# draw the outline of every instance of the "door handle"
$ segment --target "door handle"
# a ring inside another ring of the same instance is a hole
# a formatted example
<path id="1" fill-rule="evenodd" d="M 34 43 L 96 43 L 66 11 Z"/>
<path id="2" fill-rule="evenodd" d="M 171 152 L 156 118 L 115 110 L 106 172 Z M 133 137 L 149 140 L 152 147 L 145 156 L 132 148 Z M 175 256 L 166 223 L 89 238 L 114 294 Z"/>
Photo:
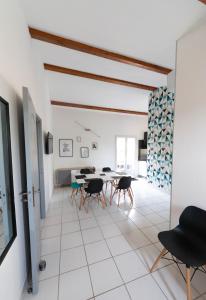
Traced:
<path id="1" fill-rule="evenodd" d="M 32 193 L 30 192 L 22 192 L 18 194 L 22 196 L 22 201 L 26 203 L 28 202 L 28 195 Z"/>

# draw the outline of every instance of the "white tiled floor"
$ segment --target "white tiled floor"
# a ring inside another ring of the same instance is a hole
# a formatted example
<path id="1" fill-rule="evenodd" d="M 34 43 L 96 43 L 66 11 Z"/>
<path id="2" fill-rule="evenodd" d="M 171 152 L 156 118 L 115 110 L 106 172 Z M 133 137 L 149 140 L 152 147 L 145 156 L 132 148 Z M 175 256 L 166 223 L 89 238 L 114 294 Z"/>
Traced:
<path id="1" fill-rule="evenodd" d="M 76 204 L 72 205 L 70 197 L 71 192 L 69 188 L 56 189 L 48 211 L 48 215 L 41 228 L 42 248 L 42 257 L 47 261 L 47 269 L 40 274 L 39 294 L 35 296 L 24 294 L 22 300 L 89 300 L 147 300 L 151 299 L 156 300 L 186 300 L 185 283 L 174 263 L 162 260 L 157 270 L 151 276 L 149 269 L 162 248 L 158 242 L 157 233 L 162 230 L 167 230 L 169 226 L 169 195 L 153 188 L 144 181 L 140 180 L 133 183 L 133 189 L 135 196 L 134 206 L 132 210 L 127 203 L 122 202 L 119 209 L 114 202 L 103 210 L 93 199 L 89 205 L 89 213 L 84 210 L 78 211 L 79 196 L 76 200 Z M 205 275 L 198 273 L 193 280 L 193 299 L 206 300 Z"/>

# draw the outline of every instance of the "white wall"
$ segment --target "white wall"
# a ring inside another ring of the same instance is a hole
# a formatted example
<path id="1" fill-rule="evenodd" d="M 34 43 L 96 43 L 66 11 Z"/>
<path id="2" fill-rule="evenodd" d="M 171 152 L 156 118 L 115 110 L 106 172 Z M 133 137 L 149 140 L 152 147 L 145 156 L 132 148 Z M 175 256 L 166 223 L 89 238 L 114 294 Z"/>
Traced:
<path id="1" fill-rule="evenodd" d="M 174 69 L 173 71 L 168 74 L 167 79 L 167 87 L 169 91 L 174 92 L 175 90 L 175 89 L 176 73 Z"/>
<path id="2" fill-rule="evenodd" d="M 173 178 L 172 191 L 172 225 L 177 224 L 179 215 L 186 206 L 191 205 L 195 205 L 200 207 L 206 209 L 206 146 L 206 140 L 205 136 L 206 128 L 206 52 L 206 18 L 203 23 L 179 40 L 177 46 L 177 61 L 176 84 L 176 94 L 174 140 Z"/>
<path id="3" fill-rule="evenodd" d="M 18 0 L 0 0 L 0 90 L 0 94 L 5 100 L 9 102 L 10 108 L 11 137 L 13 168 L 15 205 L 17 225 L 17 237 L 0 267 L 0 299 L 12 300 L 16 300 L 20 299 L 22 290 L 25 282 L 26 276 L 25 254 L 24 235 L 23 216 L 20 192 L 22 192 L 21 169 L 22 148 L 23 144 L 21 139 L 22 131 L 22 120 L 21 116 L 22 104 L 22 86 L 28 87 L 37 112 L 43 121 L 43 129 L 46 131 L 51 130 L 51 115 L 48 94 L 44 79 L 42 66 L 39 64 L 38 59 L 32 52 L 32 44 L 22 10 L 19 4 Z M 52 157 L 44 156 L 45 172 L 45 181 L 47 204 L 52 192 L 52 174 L 51 169 L 52 161 Z"/>
<path id="4" fill-rule="evenodd" d="M 53 122 L 54 144 L 54 169 L 75 166 L 80 166 L 93 165 L 98 169 L 108 165 L 112 168 L 115 168 L 115 140 L 117 135 L 135 136 L 137 140 L 143 138 L 143 134 L 147 129 L 147 116 L 132 116 L 121 114 L 83 110 L 60 107 L 53 106 Z M 74 143 L 74 156 L 71 158 L 63 157 L 65 158 L 59 157 L 59 139 L 73 139 Z M 90 155 L 88 159 L 80 158 L 80 146 L 86 146 L 90 148 Z M 82 128 L 75 124 L 75 120 L 96 132 L 101 138 L 96 137 L 90 133 L 85 132 Z M 91 142 L 98 142 L 98 150 L 91 150 Z M 82 142 L 77 144 L 76 137 L 81 135 Z"/>

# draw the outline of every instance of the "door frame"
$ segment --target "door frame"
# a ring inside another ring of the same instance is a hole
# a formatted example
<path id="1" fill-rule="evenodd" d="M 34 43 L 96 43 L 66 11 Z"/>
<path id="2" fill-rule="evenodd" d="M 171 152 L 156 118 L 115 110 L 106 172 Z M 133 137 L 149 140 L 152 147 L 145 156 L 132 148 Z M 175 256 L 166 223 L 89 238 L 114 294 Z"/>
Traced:
<path id="1" fill-rule="evenodd" d="M 15 207 L 14 189 L 13 180 L 13 168 L 12 159 L 11 140 L 10 121 L 10 116 L 9 103 L 0 96 L 0 102 L 1 102 L 6 105 L 6 119 L 7 127 L 8 147 L 8 151 L 7 155 L 9 159 L 8 158 L 9 170 L 10 190 L 10 195 L 11 199 L 10 203 L 11 207 L 11 211 L 13 235 L 2 253 L 1 252 L 0 259 L 0 266 L 8 252 L 17 236 L 16 218 Z"/>
<path id="2" fill-rule="evenodd" d="M 44 162 L 43 158 L 44 150 L 43 138 L 42 121 L 38 114 L 36 114 L 36 118 L 37 134 L 37 139 L 38 157 L 38 161 L 39 169 L 38 167 L 39 173 L 39 179 L 40 197 L 40 213 L 41 219 L 44 219 L 46 217 L 46 213 L 45 194 L 44 173 Z"/>

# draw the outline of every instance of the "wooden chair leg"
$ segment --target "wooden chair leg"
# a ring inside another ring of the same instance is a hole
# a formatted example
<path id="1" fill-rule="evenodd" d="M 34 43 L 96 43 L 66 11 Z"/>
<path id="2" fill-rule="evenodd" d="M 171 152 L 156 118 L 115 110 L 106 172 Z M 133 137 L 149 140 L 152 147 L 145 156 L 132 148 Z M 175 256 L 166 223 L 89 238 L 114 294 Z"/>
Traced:
<path id="1" fill-rule="evenodd" d="M 134 197 L 134 194 L 132 188 L 130 186 L 130 191 L 132 196 Z"/>
<path id="2" fill-rule="evenodd" d="M 72 188 L 71 199 L 74 195 L 75 190 Z"/>
<path id="3" fill-rule="evenodd" d="M 84 196 L 82 190 L 81 191 L 81 195 L 80 202 L 79 209 L 80 211 L 82 207 L 84 202 Z"/>
<path id="4" fill-rule="evenodd" d="M 121 190 L 119 190 L 118 199 L 118 206 L 119 208 L 120 198 Z"/>
<path id="5" fill-rule="evenodd" d="M 186 276 L 187 292 L 187 300 L 192 300 L 192 296 L 191 285 L 191 280 L 190 267 L 187 267 L 186 265 Z"/>
<path id="6" fill-rule="evenodd" d="M 128 194 L 130 198 L 131 202 L 131 206 L 133 206 L 133 199 L 132 194 L 130 189 L 128 189 Z"/>
<path id="7" fill-rule="evenodd" d="M 107 206 L 105 196 L 103 190 L 102 192 L 101 202 L 102 204 L 102 208 L 105 208 Z"/>
<path id="8" fill-rule="evenodd" d="M 153 265 L 150 270 L 150 272 L 154 272 L 153 271 L 158 264 L 160 260 L 165 254 L 167 252 L 166 248 L 164 248 L 159 255 L 155 261 Z"/>

